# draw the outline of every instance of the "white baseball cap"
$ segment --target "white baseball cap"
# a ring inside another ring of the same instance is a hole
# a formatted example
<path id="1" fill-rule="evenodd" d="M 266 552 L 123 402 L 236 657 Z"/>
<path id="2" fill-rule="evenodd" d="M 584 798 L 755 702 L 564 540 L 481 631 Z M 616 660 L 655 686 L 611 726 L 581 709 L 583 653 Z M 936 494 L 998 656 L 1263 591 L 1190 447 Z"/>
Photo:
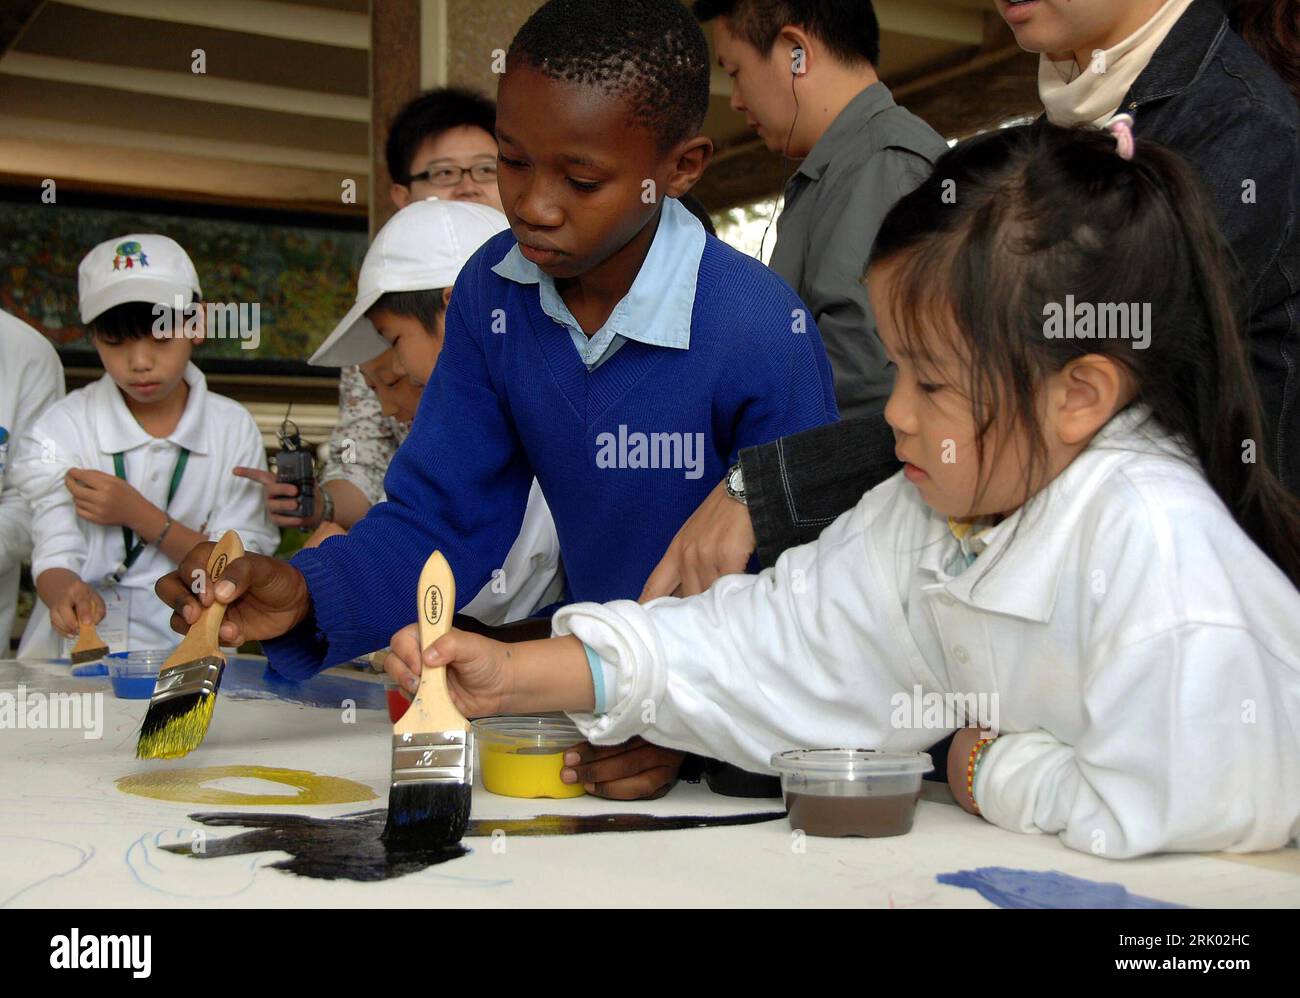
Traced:
<path id="1" fill-rule="evenodd" d="M 109 309 L 128 302 L 141 302 L 175 307 L 177 297 L 181 298 L 181 307 L 188 305 L 201 290 L 195 267 L 184 249 L 172 239 L 158 234 L 136 233 L 117 237 L 98 244 L 81 261 L 78 271 L 79 309 L 82 322 L 88 323 Z"/>
<path id="2" fill-rule="evenodd" d="M 401 208 L 379 231 L 366 254 L 359 274 L 357 302 L 308 361 L 315 366 L 344 367 L 372 360 L 390 347 L 365 314 L 385 293 L 450 288 L 466 262 L 490 237 L 510 227 L 506 216 L 496 209 L 475 202 L 428 199 Z"/>

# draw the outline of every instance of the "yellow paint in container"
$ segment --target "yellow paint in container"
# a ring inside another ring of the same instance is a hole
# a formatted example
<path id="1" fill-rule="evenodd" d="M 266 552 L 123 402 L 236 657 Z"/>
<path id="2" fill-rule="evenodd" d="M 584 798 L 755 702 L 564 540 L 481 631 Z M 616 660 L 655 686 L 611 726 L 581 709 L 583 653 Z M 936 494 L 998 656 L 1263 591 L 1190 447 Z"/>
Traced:
<path id="1" fill-rule="evenodd" d="M 565 784 L 560 777 L 566 750 L 584 740 L 577 728 L 562 715 L 537 715 L 533 716 L 499 716 L 480 719 L 472 723 L 479 752 L 478 760 L 484 786 L 490 792 L 517 798 L 572 798 L 586 794 L 581 784 Z"/>

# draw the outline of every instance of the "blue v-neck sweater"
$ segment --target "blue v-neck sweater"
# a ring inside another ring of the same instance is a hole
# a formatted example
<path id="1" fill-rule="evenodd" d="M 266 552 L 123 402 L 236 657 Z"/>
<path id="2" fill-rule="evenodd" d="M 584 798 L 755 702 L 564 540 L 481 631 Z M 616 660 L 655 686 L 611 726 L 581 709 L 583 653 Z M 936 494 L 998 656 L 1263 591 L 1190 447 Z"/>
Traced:
<path id="1" fill-rule="evenodd" d="M 388 500 L 377 505 L 348 533 L 293 558 L 311 590 L 312 612 L 297 629 L 263 645 L 275 671 L 298 679 L 388 644 L 393 633 L 415 619 L 417 578 L 429 553 L 439 548 L 452 566 L 460 607 L 492 579 L 518 534 L 533 476 L 537 477 L 555 520 L 570 598 L 586 602 L 636 597 L 678 530 L 721 479 L 740 449 L 834 421 L 837 417 L 831 372 L 818 332 L 804 305 L 786 283 L 762 265 L 709 236 L 700 262 L 688 350 L 629 342 L 596 369 L 588 372 L 565 329 L 541 309 L 538 286 L 515 283 L 491 271 L 515 243 L 508 230 L 488 241 L 462 269 L 446 315 L 444 348 L 420 404 L 412 432 L 397 453 L 384 480 Z"/>

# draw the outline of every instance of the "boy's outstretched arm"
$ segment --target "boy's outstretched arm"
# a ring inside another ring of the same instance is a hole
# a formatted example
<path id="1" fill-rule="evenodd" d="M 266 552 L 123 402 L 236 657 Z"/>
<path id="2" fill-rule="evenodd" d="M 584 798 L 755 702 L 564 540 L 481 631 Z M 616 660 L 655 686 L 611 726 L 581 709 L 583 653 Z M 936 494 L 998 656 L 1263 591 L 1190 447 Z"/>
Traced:
<path id="1" fill-rule="evenodd" d="M 444 348 L 423 394 L 412 433 L 396 454 L 384 482 L 388 500 L 376 505 L 343 537 L 334 537 L 293 557 L 292 564 L 305 577 L 313 611 L 291 634 L 263 643 L 272 667 L 289 678 L 299 678 L 386 645 L 391 635 L 414 617 L 419 571 L 432 550 L 441 550 L 453 570 L 462 604 L 479 591 L 502 564 L 521 524 L 533 475 L 506 405 L 493 384 L 482 340 L 495 335 L 478 314 L 475 276 L 488 268 L 482 253 L 466 266 L 446 312 Z"/>
<path id="2" fill-rule="evenodd" d="M 391 635 L 415 616 L 418 574 L 430 551 L 441 549 L 456 576 L 458 592 L 465 602 L 478 592 L 504 560 L 521 524 L 533 476 L 504 405 L 492 387 L 472 317 L 466 315 L 473 290 L 454 296 L 447 311 L 445 346 L 422 399 L 413 432 L 395 457 L 385 482 L 388 500 L 373 507 L 346 536 L 329 538 L 320 547 L 302 551 L 280 569 L 259 568 L 255 579 L 231 602 L 231 614 L 273 632 L 243 635 L 261 639 L 272 668 L 288 678 L 299 679 L 388 644 Z M 177 610 L 178 604 L 196 606 L 186 580 L 166 577 L 158 585 L 158 595 Z M 242 599 L 273 606 L 274 615 L 238 612 Z M 300 590 L 292 607 L 282 602 Z M 172 624 L 183 626 L 185 611 Z"/>

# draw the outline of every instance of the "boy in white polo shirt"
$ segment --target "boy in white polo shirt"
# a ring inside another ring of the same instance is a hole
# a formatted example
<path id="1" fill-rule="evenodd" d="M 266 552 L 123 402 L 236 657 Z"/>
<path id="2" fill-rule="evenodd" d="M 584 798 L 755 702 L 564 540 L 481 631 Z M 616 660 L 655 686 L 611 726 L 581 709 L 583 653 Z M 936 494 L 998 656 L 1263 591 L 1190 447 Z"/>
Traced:
<path id="1" fill-rule="evenodd" d="M 248 550 L 271 554 L 280 540 L 266 515 L 258 488 L 229 474 L 237 464 L 267 467 L 262 440 L 252 416 L 237 402 L 208 392 L 203 374 L 189 361 L 196 341 L 202 337 L 201 291 L 194 267 L 185 251 L 171 239 L 155 234 L 129 234 L 99 244 L 80 262 L 79 308 L 107 374 L 49 408 L 19 439 L 11 475 L 33 511 L 32 575 L 46 613 L 35 611 L 18 650 L 21 657 L 56 657 L 82 622 L 94 623 L 112 651 L 174 646 L 170 609 L 155 597 L 152 584 L 195 544 L 235 528 Z M 182 313 L 174 311 L 178 302 L 194 303 Z"/>

